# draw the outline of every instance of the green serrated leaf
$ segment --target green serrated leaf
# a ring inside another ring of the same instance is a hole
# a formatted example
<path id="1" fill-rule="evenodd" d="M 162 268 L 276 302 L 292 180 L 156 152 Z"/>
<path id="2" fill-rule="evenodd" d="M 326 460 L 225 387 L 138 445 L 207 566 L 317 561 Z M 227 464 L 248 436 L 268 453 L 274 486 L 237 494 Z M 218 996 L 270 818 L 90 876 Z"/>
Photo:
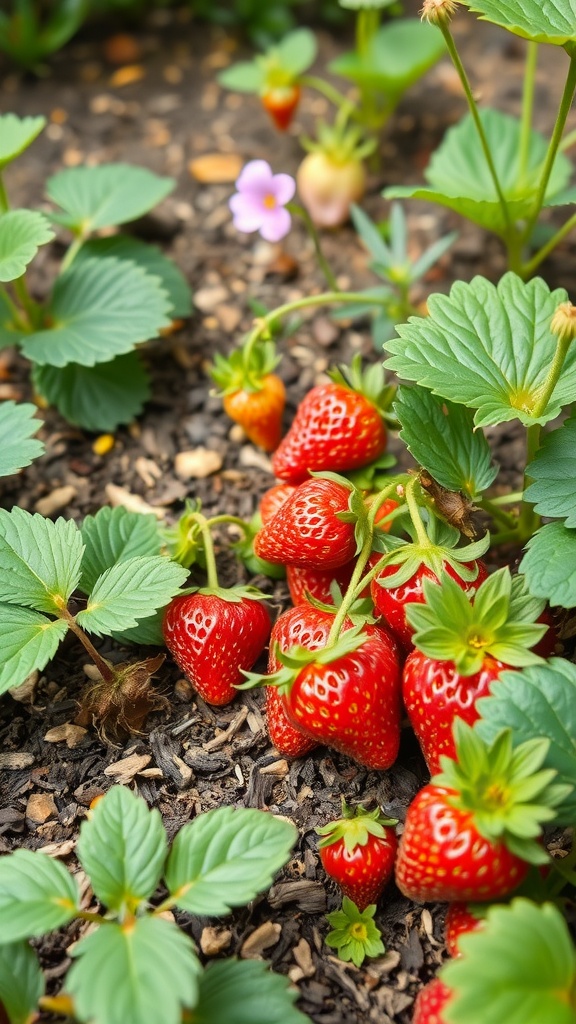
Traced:
<path id="1" fill-rule="evenodd" d="M 275 874 L 286 862 L 297 836 L 296 829 L 290 823 L 258 810 L 222 807 L 202 815 L 183 827 L 175 838 L 168 861 L 165 877 L 168 888 L 180 908 L 198 914 L 220 915 L 229 913 L 232 907 L 244 905 L 269 886 Z"/>
<path id="2" fill-rule="evenodd" d="M 146 169 L 123 163 L 117 163 L 91 167 L 84 166 L 66 169 L 49 178 L 46 187 L 48 196 L 64 212 L 53 213 L 53 219 L 85 237 L 97 229 L 124 224 L 141 216 L 153 208 L 173 190 L 175 183 L 173 179 L 161 177 Z"/>
<path id="3" fill-rule="evenodd" d="M 10 513 L 0 508 L 0 601 L 22 605 L 53 614 L 58 614 L 77 586 L 80 578 L 80 566 L 83 550 L 82 537 L 75 523 L 61 518 L 54 522 L 37 514 L 33 515 L 15 506 Z"/>
<path id="4" fill-rule="evenodd" d="M 47 313 L 53 326 L 27 335 L 22 342 L 22 351 L 31 361 L 61 368 L 70 363 L 91 367 L 128 352 L 137 344 L 157 336 L 160 331 L 170 325 L 170 301 L 159 280 L 131 262 L 114 258 L 101 259 L 92 257 L 73 265 L 56 282 Z"/>
<path id="5" fill-rule="evenodd" d="M 539 0 L 466 0 L 462 0 L 473 12 L 479 14 L 482 20 L 490 21 L 524 38 L 539 42 L 550 43 L 562 46 L 571 41 L 576 41 L 576 3 L 572 0 L 546 0 L 546 4 Z"/>
<path id="6" fill-rule="evenodd" d="M 78 587 L 86 594 L 90 593 L 100 575 L 116 564 L 138 556 L 150 556 L 159 555 L 161 542 L 157 527 L 157 520 L 152 514 L 148 515 L 129 511 L 122 507 L 111 508 L 107 506 L 102 508 L 93 516 L 87 516 L 82 524 L 81 533 L 85 548 L 82 560 L 82 574 Z"/>
<path id="7" fill-rule="evenodd" d="M 448 1024 L 485 1024 L 488 1020 L 513 1024 L 574 1024 L 573 992 L 576 979 L 576 955 L 565 920 L 557 907 L 550 903 L 539 905 L 518 897 L 507 906 L 494 906 L 489 909 L 482 929 L 459 937 L 459 956 L 441 969 L 440 978 L 455 992 L 441 1012 Z"/>
<path id="8" fill-rule="evenodd" d="M 144 404 L 150 396 L 149 376 L 143 366 L 138 352 L 130 352 L 108 362 L 89 367 L 71 363 L 62 368 L 34 365 L 32 377 L 37 393 L 42 395 L 48 403 L 56 407 L 67 421 L 90 431 L 114 431 L 120 424 L 129 423 L 142 412 Z"/>
<path id="9" fill-rule="evenodd" d="M 576 495 L 574 484 L 576 477 L 576 416 L 572 416 L 560 427 L 543 438 L 541 446 L 532 462 L 527 467 L 526 474 L 533 481 L 527 489 L 524 496 L 528 501 L 535 503 L 535 511 L 541 515 L 552 518 L 564 518 L 566 527 L 576 527 Z"/>
<path id="10" fill-rule="evenodd" d="M 12 113 L 8 113 L 0 116 L 0 170 L 19 155 L 30 145 L 43 129 L 46 122 L 43 116 L 20 118 Z"/>
<path id="11" fill-rule="evenodd" d="M 437 28 L 415 18 L 396 19 L 379 29 L 363 55 L 355 51 L 343 55 L 330 62 L 328 70 L 345 77 L 365 88 L 370 88 L 384 92 L 392 108 L 402 93 L 421 77 L 442 55 L 445 49 L 443 37 Z"/>
<path id="12" fill-rule="evenodd" d="M 416 382 L 442 397 L 475 409 L 475 426 L 492 425 L 517 418 L 525 425 L 548 422 L 559 414 L 562 406 L 576 399 L 576 345 L 571 348 L 564 364 L 562 375 L 542 415 L 534 415 L 534 411 L 556 349 L 556 340 L 548 328 L 557 306 L 567 298 L 563 288 L 551 292 L 543 280 L 536 278 L 526 283 L 513 273 L 507 273 L 496 286 L 479 276 L 469 283 L 457 282 L 447 296 L 435 294 L 428 299 L 429 318 L 411 317 L 408 323 L 397 327 L 398 337 L 389 341 L 385 347 L 392 357 L 384 364 L 402 378 Z"/>
<path id="13" fill-rule="evenodd" d="M 145 916 L 137 918 L 128 927 L 113 923 L 102 926 L 81 940 L 72 951 L 75 960 L 67 976 L 65 990 L 73 997 L 75 1014 L 79 1020 L 97 1024 L 166 1024 L 181 1024 L 183 1008 L 194 1007 L 198 996 L 198 978 L 200 967 L 191 939 L 174 924 L 157 917 Z"/>
<path id="14" fill-rule="evenodd" d="M 491 686 L 491 695 L 476 702 L 480 720 L 476 726 L 479 735 L 488 742 L 492 741 L 503 728 L 511 727 L 514 745 L 518 745 L 528 739 L 546 737 L 551 742 L 543 766 L 558 771 L 557 781 L 575 787 L 556 809 L 560 823 L 572 824 L 576 817 L 576 667 L 563 659 L 553 658 L 545 664 L 526 668 L 522 671 L 506 671 Z"/>
<path id="15" fill-rule="evenodd" d="M 218 83 L 225 88 L 238 92 L 255 93 L 259 93 L 265 80 L 265 72 L 262 65 L 254 61 L 241 61 L 221 71 L 217 76 Z"/>
<path id="16" fill-rule="evenodd" d="M 24 273 L 28 264 L 35 256 L 39 247 L 54 238 L 54 233 L 50 226 L 47 218 L 41 213 L 25 209 L 9 210 L 0 216 L 0 281 L 7 282 L 14 280 Z"/>
<path id="17" fill-rule="evenodd" d="M 4 1009 L 10 1024 L 29 1024 L 34 1019 L 39 1000 L 44 992 L 44 979 L 35 953 L 27 942 L 18 942 L 0 945 L 0 1004 Z"/>
<path id="18" fill-rule="evenodd" d="M 194 1024 L 218 1024 L 226 1021 L 241 1024 L 310 1024 L 310 1019 L 299 1011 L 294 1005 L 299 993 L 284 976 L 272 973 L 265 963 L 254 960 L 241 961 L 230 959 L 210 963 L 200 979 L 198 1002 L 194 1009 Z"/>
<path id="19" fill-rule="evenodd" d="M 159 279 L 171 302 L 170 314 L 175 318 L 189 317 L 192 310 L 190 288 L 186 279 L 176 264 L 170 259 L 156 246 L 126 235 L 117 235 L 107 238 L 91 239 L 81 247 L 75 259 L 77 265 L 84 259 L 92 257 L 107 258 L 113 257 L 133 262 L 149 274 Z"/>
<path id="20" fill-rule="evenodd" d="M 39 936 L 67 923 L 75 917 L 79 909 L 79 891 L 74 879 L 60 862 L 43 854 L 21 849 L 0 859 L 0 914 L 2 925 L 0 932 L 0 944 L 11 943 L 22 939 Z"/>
<path id="21" fill-rule="evenodd" d="M 135 627 L 141 619 L 146 619 L 154 610 L 167 604 L 189 577 L 187 570 L 163 556 L 137 556 L 122 561 L 106 570 L 97 580 L 89 596 L 86 609 L 78 613 L 77 622 L 85 629 L 100 636 Z"/>
<path id="22" fill-rule="evenodd" d="M 525 553 L 520 563 L 519 571 L 525 575 L 530 592 L 535 596 L 547 601 L 552 605 L 559 605 L 565 608 L 576 608 L 576 530 L 567 528 L 562 522 L 547 523 L 535 533 L 526 546 Z"/>
<path id="23" fill-rule="evenodd" d="M 152 646 L 157 646 L 161 647 L 165 646 L 162 627 L 165 610 L 165 606 L 161 606 L 153 615 L 139 621 L 138 625 L 133 628 L 119 631 L 113 630 L 110 635 L 121 644 Z"/>
<path id="24" fill-rule="evenodd" d="M 499 471 L 492 462 L 489 444 L 481 430 L 474 431 L 473 414 L 466 408 L 434 397 L 428 390 L 418 387 L 403 387 L 398 390 L 393 411 L 402 424 L 400 435 L 415 459 L 423 468 L 427 469 L 438 483 L 449 490 L 462 492 L 475 501 L 490 485 Z"/>
<path id="25" fill-rule="evenodd" d="M 429 187 L 413 186 L 387 188 L 383 194 L 388 198 L 411 198 L 424 199 L 452 209 L 483 227 L 502 236 L 508 231 L 507 222 L 499 200 L 472 116 L 468 114 L 456 125 L 448 130 L 425 171 L 425 178 Z M 526 169 L 521 173 L 521 124 L 519 118 L 486 107 L 479 113 L 498 177 L 508 208 L 511 221 L 521 220 L 531 213 L 536 198 L 538 183 L 547 151 L 548 142 L 539 132 L 531 131 Z M 545 206 L 567 186 L 571 175 L 571 163 L 564 154 L 559 154 L 555 162 L 546 193 Z"/>
<path id="26" fill-rule="evenodd" d="M 42 670 L 53 657 L 68 629 L 67 623 L 62 619 L 51 620 L 35 611 L 9 604 L 0 604 L 0 693 L 19 685 L 35 670 Z"/>
<path id="27" fill-rule="evenodd" d="M 10 475 L 29 465 L 34 459 L 42 454 L 44 450 L 44 443 L 32 438 L 43 423 L 35 417 L 37 410 L 36 406 L 29 403 L 17 404 L 10 400 L 0 403 L 0 477 Z"/>
<path id="28" fill-rule="evenodd" d="M 78 857 L 91 882 L 95 895 L 107 908 L 118 911 L 125 908 L 133 914 L 140 904 L 153 894 L 161 877 L 167 854 L 167 838 L 158 809 L 150 809 L 142 798 L 136 796 L 126 787 L 118 785 L 111 788 L 93 810 L 89 819 L 83 822 L 77 846 Z"/>

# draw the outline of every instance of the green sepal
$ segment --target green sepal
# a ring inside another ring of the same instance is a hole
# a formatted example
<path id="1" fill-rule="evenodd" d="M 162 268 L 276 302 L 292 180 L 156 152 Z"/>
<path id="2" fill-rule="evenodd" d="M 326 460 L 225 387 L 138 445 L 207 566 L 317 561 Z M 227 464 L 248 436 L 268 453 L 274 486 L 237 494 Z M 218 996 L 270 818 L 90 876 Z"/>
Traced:
<path id="1" fill-rule="evenodd" d="M 258 391 L 262 389 L 263 378 L 272 373 L 280 360 L 273 341 L 262 341 L 248 349 L 243 345 L 233 350 L 227 358 L 216 352 L 214 362 L 209 372 L 218 389 L 218 394 L 222 396 L 240 391 Z"/>
<path id="2" fill-rule="evenodd" d="M 397 571 L 377 581 L 379 585 L 389 588 L 402 586 L 424 565 L 440 579 L 444 573 L 444 565 L 448 564 L 465 583 L 473 582 L 479 573 L 477 567 L 470 569 L 466 563 L 474 562 L 486 552 L 490 545 L 490 536 L 487 532 L 481 539 L 459 548 L 451 547 L 445 544 L 430 544 L 425 546 L 417 543 L 402 544 L 388 559 L 388 565 L 398 565 Z"/>
<path id="3" fill-rule="evenodd" d="M 352 962 L 356 967 L 360 967 L 366 957 L 376 957 L 385 954 L 385 947 L 382 941 L 381 934 L 373 919 L 376 911 L 376 904 L 371 905 L 361 912 L 348 897 L 344 897 L 341 909 L 325 916 L 333 930 L 326 936 L 325 943 L 336 950 L 340 959 L 346 962 Z"/>
<path id="4" fill-rule="evenodd" d="M 355 625 L 375 624 L 376 620 L 374 616 L 374 607 L 371 600 L 368 596 L 367 598 L 357 598 L 353 603 L 347 613 L 347 618 Z M 333 579 L 330 584 L 329 588 L 333 603 L 329 604 L 321 601 L 305 590 L 306 599 L 312 606 L 318 610 L 334 614 L 342 603 L 343 597 L 342 592 L 337 580 Z"/>
<path id="5" fill-rule="evenodd" d="M 540 663 L 543 659 L 530 650 L 543 636 L 548 626 L 534 623 L 544 608 L 544 602 L 529 595 L 522 577 L 512 577 L 508 567 L 504 567 L 488 577 L 472 595 L 468 596 L 455 580 L 444 574 L 440 583 L 427 578 L 423 580 L 425 604 L 410 603 L 406 607 L 406 619 L 416 631 L 412 640 L 418 649 L 431 658 L 453 661 L 459 674 L 466 676 L 480 672 L 486 656 L 490 655 L 509 666 L 520 667 Z"/>
<path id="6" fill-rule="evenodd" d="M 376 408 L 384 419 L 385 414 L 389 414 L 396 392 L 396 386 L 386 384 L 383 365 L 379 362 L 370 365 L 362 370 L 362 356 L 357 352 L 353 357 L 349 366 L 341 365 L 328 371 L 328 375 L 333 382 L 363 395 Z"/>
<path id="7" fill-rule="evenodd" d="M 258 588 L 250 585 L 243 585 L 229 588 L 219 587 L 208 587 L 188 588 L 188 593 L 195 593 L 205 596 L 214 596 L 231 603 L 240 603 L 243 599 L 258 600 L 270 600 L 272 596 L 266 594 Z"/>
<path id="8" fill-rule="evenodd" d="M 342 797 L 342 817 L 315 829 L 316 833 L 323 838 L 318 844 L 319 849 L 343 840 L 347 852 L 351 852 L 358 846 L 364 846 L 368 841 L 370 835 L 382 838 L 385 834 L 385 826 L 395 826 L 399 820 L 385 817 L 378 806 L 372 811 L 367 810 L 361 804 L 354 808 L 349 806 Z"/>
<path id="9" fill-rule="evenodd" d="M 542 834 L 542 824 L 555 820 L 556 806 L 566 797 L 568 787 L 552 782 L 557 776 L 555 769 L 541 769 L 551 743 L 548 739 L 540 738 L 528 740 L 513 748 L 511 729 L 506 729 L 500 732 L 490 745 L 481 739 L 479 732 L 457 717 L 453 730 L 456 747 L 456 760 L 444 756 L 440 758 L 442 771 L 432 779 L 432 784 L 455 791 L 449 802 L 458 809 L 471 812 L 477 829 L 490 842 L 501 842 L 522 859 L 533 864 L 547 863 L 550 857 L 536 839 Z"/>
<path id="10" fill-rule="evenodd" d="M 358 649 L 368 639 L 363 631 L 363 624 L 361 623 L 341 632 L 336 642 L 324 648 L 313 651 L 300 646 L 294 646 L 288 651 L 282 651 L 277 644 L 274 652 L 283 667 L 272 674 L 261 674 L 242 671 L 242 675 L 246 678 L 246 683 L 238 684 L 236 688 L 242 690 L 271 685 L 276 686 L 281 694 L 289 693 L 292 686 L 300 672 L 308 665 L 315 663 L 324 665 L 332 662 Z"/>

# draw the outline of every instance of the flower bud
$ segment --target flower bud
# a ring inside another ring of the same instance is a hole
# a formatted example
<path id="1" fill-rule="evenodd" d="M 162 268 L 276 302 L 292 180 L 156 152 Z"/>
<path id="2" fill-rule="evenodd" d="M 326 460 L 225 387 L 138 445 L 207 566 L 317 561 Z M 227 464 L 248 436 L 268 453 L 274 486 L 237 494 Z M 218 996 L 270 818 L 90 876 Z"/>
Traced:
<path id="1" fill-rule="evenodd" d="M 550 326 L 551 332 L 564 342 L 573 340 L 576 336 L 576 306 L 567 301 L 558 306 L 552 318 Z"/>
<path id="2" fill-rule="evenodd" d="M 424 0 L 423 6 L 421 12 L 421 18 L 431 24 L 439 26 L 450 21 L 457 8 L 457 0 Z"/>

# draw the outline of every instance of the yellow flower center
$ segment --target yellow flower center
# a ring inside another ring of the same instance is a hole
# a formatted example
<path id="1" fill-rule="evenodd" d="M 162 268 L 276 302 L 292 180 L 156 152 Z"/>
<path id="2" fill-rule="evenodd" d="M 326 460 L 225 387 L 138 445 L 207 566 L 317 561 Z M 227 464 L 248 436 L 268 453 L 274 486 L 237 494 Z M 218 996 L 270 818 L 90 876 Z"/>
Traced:
<path id="1" fill-rule="evenodd" d="M 353 938 L 361 942 L 366 941 L 367 937 L 367 930 L 365 925 L 361 922 L 357 922 L 351 925 L 350 932 Z"/>
<path id="2" fill-rule="evenodd" d="M 276 208 L 277 204 L 276 197 L 272 194 L 268 194 L 264 196 L 263 203 L 264 207 L 268 209 L 272 209 Z"/>

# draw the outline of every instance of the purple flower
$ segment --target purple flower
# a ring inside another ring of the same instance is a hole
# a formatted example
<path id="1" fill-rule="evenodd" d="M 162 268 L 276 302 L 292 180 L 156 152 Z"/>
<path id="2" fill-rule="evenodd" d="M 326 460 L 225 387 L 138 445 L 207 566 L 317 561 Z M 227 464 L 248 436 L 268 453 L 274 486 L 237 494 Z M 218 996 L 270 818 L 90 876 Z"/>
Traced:
<path id="1" fill-rule="evenodd" d="M 283 173 L 274 175 L 268 163 L 263 160 L 255 160 L 248 163 L 243 169 L 236 182 L 237 192 L 230 199 L 229 206 L 233 214 L 234 225 L 239 231 L 248 233 L 258 230 L 264 239 L 271 242 L 277 242 L 288 234 L 291 226 L 291 218 L 289 212 L 283 207 L 293 198 L 295 191 L 295 181 L 290 175 Z"/>

